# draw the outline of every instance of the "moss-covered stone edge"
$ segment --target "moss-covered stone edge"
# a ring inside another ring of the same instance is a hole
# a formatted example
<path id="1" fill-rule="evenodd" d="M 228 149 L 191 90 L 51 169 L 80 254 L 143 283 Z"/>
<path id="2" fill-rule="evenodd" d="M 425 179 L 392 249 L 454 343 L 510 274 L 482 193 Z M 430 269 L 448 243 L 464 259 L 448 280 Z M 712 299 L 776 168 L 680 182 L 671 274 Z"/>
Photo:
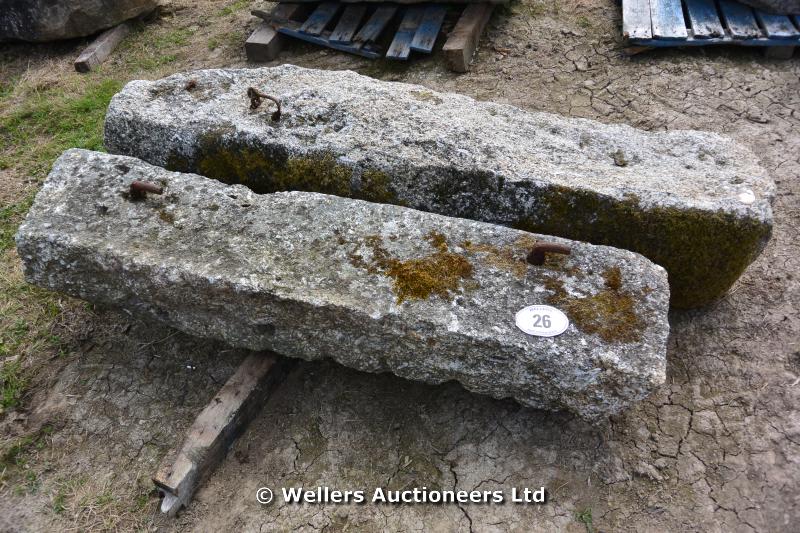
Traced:
<path id="1" fill-rule="evenodd" d="M 643 208 L 635 196 L 620 200 L 601 196 L 594 193 L 559 187 L 541 190 L 536 204 L 542 207 L 534 216 L 523 216 L 513 222 L 513 227 L 527 231 L 557 235 L 576 240 L 617 247 L 639 253 L 667 270 L 671 292 L 670 304 L 676 308 L 691 308 L 705 306 L 723 297 L 763 248 L 771 235 L 771 225 L 755 219 L 743 217 L 721 211 L 710 211 L 692 208 L 656 207 Z"/>
<path id="2" fill-rule="evenodd" d="M 212 131 L 202 136 L 192 157 L 173 152 L 167 159 L 166 167 L 170 170 L 196 173 L 231 184 L 242 184 L 260 194 L 291 190 L 316 192 L 376 202 L 403 205 L 443 214 L 508 225 L 518 229 L 630 250 L 641 254 L 667 270 L 671 292 L 671 305 L 676 308 L 693 308 L 708 305 L 723 297 L 763 248 L 771 235 L 771 225 L 760 220 L 722 211 L 672 207 L 643 207 L 635 194 L 621 199 L 571 187 L 507 181 L 501 176 L 480 172 L 458 177 L 445 173 L 425 189 L 415 190 L 416 201 L 397 193 L 392 176 L 381 170 L 342 164 L 331 152 L 310 150 L 305 155 L 293 155 L 280 146 L 257 141 L 252 143 L 228 135 L 226 131 Z"/>
<path id="3" fill-rule="evenodd" d="M 382 203 L 401 204 L 391 187 L 390 178 L 386 173 L 376 169 L 352 167 L 338 162 L 335 155 L 327 151 L 319 151 L 304 155 L 294 155 L 278 145 L 255 145 L 235 140 L 226 140 L 223 132 L 209 132 L 201 137 L 194 156 L 189 157 L 173 151 L 167 158 L 165 167 L 169 170 L 196 173 L 230 184 L 241 184 L 260 194 L 284 191 L 297 191 L 316 192 Z"/>

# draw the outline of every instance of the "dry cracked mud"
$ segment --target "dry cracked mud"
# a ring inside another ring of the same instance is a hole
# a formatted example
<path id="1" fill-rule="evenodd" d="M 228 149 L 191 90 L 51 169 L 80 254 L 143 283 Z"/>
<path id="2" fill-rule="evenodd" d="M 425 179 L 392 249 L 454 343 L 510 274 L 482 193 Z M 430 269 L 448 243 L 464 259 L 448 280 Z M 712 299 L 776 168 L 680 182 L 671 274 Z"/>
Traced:
<path id="1" fill-rule="evenodd" d="M 404 65 L 365 61 L 305 45 L 292 46 L 279 60 L 316 68 L 349 68 L 384 79 L 401 80 L 539 110 L 629 124 L 649 130 L 692 128 L 723 133 L 754 149 L 778 184 L 772 242 L 724 300 L 705 310 L 671 313 L 667 384 L 642 404 L 598 430 L 566 414 L 550 414 L 467 393 L 457 385 L 424 386 L 387 375 L 361 374 L 330 363 L 303 363 L 296 367 L 189 506 L 175 521 L 160 517 L 149 480 L 160 459 L 181 441 L 185 429 L 244 355 L 114 311 L 68 307 L 61 321 L 73 355 L 53 362 L 53 372 L 43 377 L 25 409 L 6 414 L 1 430 L 8 434 L 38 434 L 42 445 L 30 453 L 29 468 L 38 474 L 38 490 L 26 490 L 24 476 L 0 489 L 0 530 L 137 528 L 170 531 L 407 531 L 793 531 L 800 520 L 800 298 L 800 207 L 800 60 L 767 60 L 755 51 L 737 49 L 664 51 L 628 58 L 621 54 L 619 6 L 610 0 L 584 0 L 570 3 L 523 0 L 498 13 L 489 25 L 471 73 L 458 76 L 445 70 L 439 54 Z M 432 487 L 487 490 L 546 486 L 550 497 L 545 505 L 311 505 L 257 504 L 256 488 L 302 485 L 353 489 Z M 174 69 L 245 64 L 240 51 L 212 58 L 185 60 Z M 76 50 L 53 49 L 33 68 L 67 68 Z M 172 2 L 181 17 L 191 18 L 197 9 L 188 2 Z M 244 13 L 239 23 L 253 25 Z"/>

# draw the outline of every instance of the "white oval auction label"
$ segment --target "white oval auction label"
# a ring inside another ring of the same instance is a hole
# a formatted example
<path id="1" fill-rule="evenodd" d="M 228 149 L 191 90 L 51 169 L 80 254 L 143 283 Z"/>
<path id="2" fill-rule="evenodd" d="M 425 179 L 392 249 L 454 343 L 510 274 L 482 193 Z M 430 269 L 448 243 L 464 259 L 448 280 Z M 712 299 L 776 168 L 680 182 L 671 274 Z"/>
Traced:
<path id="1" fill-rule="evenodd" d="M 534 336 L 551 337 L 559 335 L 565 331 L 569 325 L 569 320 L 563 312 L 553 307 L 545 305 L 532 305 L 524 308 L 517 312 L 515 318 L 517 327 L 526 333 Z"/>

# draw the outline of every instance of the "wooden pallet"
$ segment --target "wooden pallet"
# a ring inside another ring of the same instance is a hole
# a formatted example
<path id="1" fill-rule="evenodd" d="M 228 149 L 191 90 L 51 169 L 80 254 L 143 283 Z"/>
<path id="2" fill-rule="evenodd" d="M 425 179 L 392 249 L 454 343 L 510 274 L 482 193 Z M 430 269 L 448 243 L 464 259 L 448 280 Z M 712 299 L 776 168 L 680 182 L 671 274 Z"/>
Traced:
<path id="1" fill-rule="evenodd" d="M 253 61 L 267 61 L 275 58 L 281 46 L 279 36 L 283 35 L 372 59 L 383 57 L 393 60 L 408 60 L 413 52 L 431 54 L 446 18 L 450 15 L 458 19 L 443 48 L 446 61 L 452 70 L 463 72 L 467 71 L 481 34 L 492 13 L 493 4 L 485 3 L 464 5 L 450 4 L 416 4 L 403 6 L 387 3 L 357 3 L 323 2 L 318 4 L 279 4 L 270 15 L 256 10 L 252 13 L 266 20 L 246 42 L 247 57 Z"/>
<path id="2" fill-rule="evenodd" d="M 623 0 L 623 35 L 630 45 L 644 47 L 706 46 L 723 44 L 760 47 L 776 47 L 791 53 L 794 47 L 800 45 L 800 17 L 765 13 L 732 0 Z"/>

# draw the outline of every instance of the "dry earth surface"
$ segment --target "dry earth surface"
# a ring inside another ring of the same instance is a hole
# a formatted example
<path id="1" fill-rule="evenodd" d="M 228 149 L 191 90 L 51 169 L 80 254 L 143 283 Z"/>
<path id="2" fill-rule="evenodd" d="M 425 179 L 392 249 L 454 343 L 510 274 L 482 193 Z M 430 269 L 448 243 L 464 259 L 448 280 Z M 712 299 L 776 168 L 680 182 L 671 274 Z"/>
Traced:
<path id="1" fill-rule="evenodd" d="M 6 396 L 0 416 L 0 530 L 327 531 L 796 531 L 800 520 L 800 279 L 800 59 L 770 61 L 751 49 L 660 51 L 631 58 L 621 55 L 619 6 L 611 0 L 544 1 L 520 0 L 496 13 L 485 34 L 472 72 L 460 76 L 445 70 L 440 53 L 405 64 L 368 61 L 297 43 L 278 60 L 316 68 L 351 69 L 382 79 L 407 81 L 527 108 L 628 124 L 649 130 L 694 128 L 726 134 L 755 150 L 778 184 L 775 233 L 768 248 L 724 300 L 708 309 L 672 314 L 667 384 L 645 402 L 599 429 L 566 415 L 541 412 L 467 393 L 457 385 L 425 386 L 386 375 L 366 375 L 329 363 L 299 364 L 229 454 L 225 462 L 176 521 L 160 517 L 149 479 L 161 458 L 179 443 L 194 417 L 245 355 L 118 312 L 100 309 L 25 287 L 13 248 L 0 251 L 0 362 Z M 72 72 L 71 62 L 86 41 L 40 46 L 11 45 L 0 50 L 0 126 L 0 139 L 13 139 L 0 148 L 0 223 L 15 225 L 61 144 L 96 145 L 98 136 L 76 139 L 43 127 L 21 141 L 9 133 L 11 115 L 39 121 L 43 117 L 23 112 L 32 98 L 55 98 L 56 118 L 66 116 L 57 104 L 72 94 L 83 99 L 106 78 L 118 81 L 104 92 L 111 94 L 127 79 L 152 78 L 190 68 L 247 65 L 240 45 L 254 25 L 247 2 L 174 0 L 155 19 L 142 26 L 100 71 L 82 77 Z M 257 487 L 301 486 L 352 489 L 432 487 L 487 490 L 547 486 L 547 505 L 354 505 L 326 506 L 258 505 L 253 495 Z M 89 104 L 73 109 L 82 117 L 98 110 Z"/>

